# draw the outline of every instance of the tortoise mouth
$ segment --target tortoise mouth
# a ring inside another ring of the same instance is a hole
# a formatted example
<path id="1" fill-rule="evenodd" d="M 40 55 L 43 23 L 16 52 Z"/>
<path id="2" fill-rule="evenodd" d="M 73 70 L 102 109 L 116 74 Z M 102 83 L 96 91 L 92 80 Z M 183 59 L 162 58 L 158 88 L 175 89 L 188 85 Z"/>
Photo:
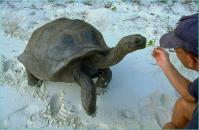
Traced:
<path id="1" fill-rule="evenodd" d="M 145 37 L 141 37 L 143 38 L 134 44 L 136 44 L 135 48 L 138 49 L 142 49 L 146 47 L 146 38 Z"/>
<path id="2" fill-rule="evenodd" d="M 142 49 L 146 47 L 146 43 L 144 43 L 140 45 L 139 48 L 140 49 Z"/>
<path id="3" fill-rule="evenodd" d="M 146 47 L 146 43 L 141 43 L 143 44 L 139 44 L 138 47 L 138 48 L 142 49 Z"/>

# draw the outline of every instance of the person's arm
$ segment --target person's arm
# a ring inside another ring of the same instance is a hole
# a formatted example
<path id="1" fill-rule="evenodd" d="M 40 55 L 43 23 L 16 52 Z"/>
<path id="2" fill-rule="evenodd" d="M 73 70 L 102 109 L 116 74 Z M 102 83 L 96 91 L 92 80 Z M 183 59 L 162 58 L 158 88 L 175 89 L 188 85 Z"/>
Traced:
<path id="1" fill-rule="evenodd" d="M 193 102 L 195 101 L 194 97 L 193 97 L 189 94 L 188 87 L 191 82 L 178 72 L 177 70 L 172 64 L 169 59 L 169 54 L 162 48 L 158 47 L 153 50 L 153 54 L 152 54 L 154 58 L 155 58 L 157 63 L 163 71 L 167 77 L 168 79 L 174 87 L 183 98 L 191 102 Z"/>

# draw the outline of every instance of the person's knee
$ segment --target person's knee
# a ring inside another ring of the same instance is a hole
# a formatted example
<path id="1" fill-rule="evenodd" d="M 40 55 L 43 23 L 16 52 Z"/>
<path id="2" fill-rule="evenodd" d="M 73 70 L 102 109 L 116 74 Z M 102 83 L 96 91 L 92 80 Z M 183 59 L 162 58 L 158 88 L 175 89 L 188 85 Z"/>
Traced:
<path id="1" fill-rule="evenodd" d="M 177 128 L 184 128 L 186 124 L 188 121 L 186 117 L 186 112 L 187 114 L 186 109 L 186 107 L 187 101 L 181 97 L 182 98 L 177 99 L 176 103 L 175 104 L 172 117 L 172 121 L 173 125 Z"/>
<path id="2" fill-rule="evenodd" d="M 178 99 L 177 100 L 175 104 L 175 108 L 177 111 L 181 111 L 185 109 L 187 102 L 186 100 L 181 97 Z"/>
<path id="3" fill-rule="evenodd" d="M 190 120 L 192 116 L 192 114 L 196 107 L 196 103 L 193 103 L 188 101 L 181 97 L 182 98 L 179 98 L 176 102 L 174 109 L 174 112 L 182 113 L 180 114 L 182 115 L 188 120 Z"/>

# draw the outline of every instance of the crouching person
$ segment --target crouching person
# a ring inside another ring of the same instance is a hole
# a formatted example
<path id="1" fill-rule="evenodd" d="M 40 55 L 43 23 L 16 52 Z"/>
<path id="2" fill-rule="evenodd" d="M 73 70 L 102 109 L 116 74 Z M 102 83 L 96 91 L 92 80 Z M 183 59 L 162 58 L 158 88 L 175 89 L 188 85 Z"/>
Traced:
<path id="1" fill-rule="evenodd" d="M 169 59 L 169 55 L 164 48 L 174 49 L 178 58 L 184 66 L 185 67 L 192 70 L 197 71 L 198 71 L 198 14 L 194 14 L 194 15 L 182 17 L 179 21 L 178 25 L 174 31 L 166 34 L 161 37 L 160 42 L 160 47 L 155 48 L 153 51 L 153 56 L 156 60 L 157 63 L 165 74 L 173 86 L 181 96 L 176 102 L 174 106 L 173 111 L 171 122 L 166 123 L 163 128 L 166 129 L 198 129 L 198 78 L 196 79 L 192 82 L 190 81 L 179 73 L 177 69 L 173 66 Z"/>

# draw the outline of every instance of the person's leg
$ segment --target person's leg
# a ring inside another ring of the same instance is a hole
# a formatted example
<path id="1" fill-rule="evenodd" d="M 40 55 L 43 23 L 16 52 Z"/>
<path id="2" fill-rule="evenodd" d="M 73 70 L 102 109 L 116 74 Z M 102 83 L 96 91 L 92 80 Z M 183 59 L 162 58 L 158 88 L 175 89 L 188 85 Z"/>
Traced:
<path id="1" fill-rule="evenodd" d="M 163 127 L 163 129 L 176 129 L 176 126 L 171 122 L 166 123 Z"/>
<path id="2" fill-rule="evenodd" d="M 163 129 L 172 129 L 179 128 L 177 129 L 181 128 L 180 129 L 184 128 L 191 118 L 192 116 L 192 114 L 196 106 L 196 103 L 193 103 L 189 102 L 181 97 L 181 98 L 178 99 L 175 104 L 174 108 L 171 122 L 168 122 L 168 123 L 164 125 Z"/>

